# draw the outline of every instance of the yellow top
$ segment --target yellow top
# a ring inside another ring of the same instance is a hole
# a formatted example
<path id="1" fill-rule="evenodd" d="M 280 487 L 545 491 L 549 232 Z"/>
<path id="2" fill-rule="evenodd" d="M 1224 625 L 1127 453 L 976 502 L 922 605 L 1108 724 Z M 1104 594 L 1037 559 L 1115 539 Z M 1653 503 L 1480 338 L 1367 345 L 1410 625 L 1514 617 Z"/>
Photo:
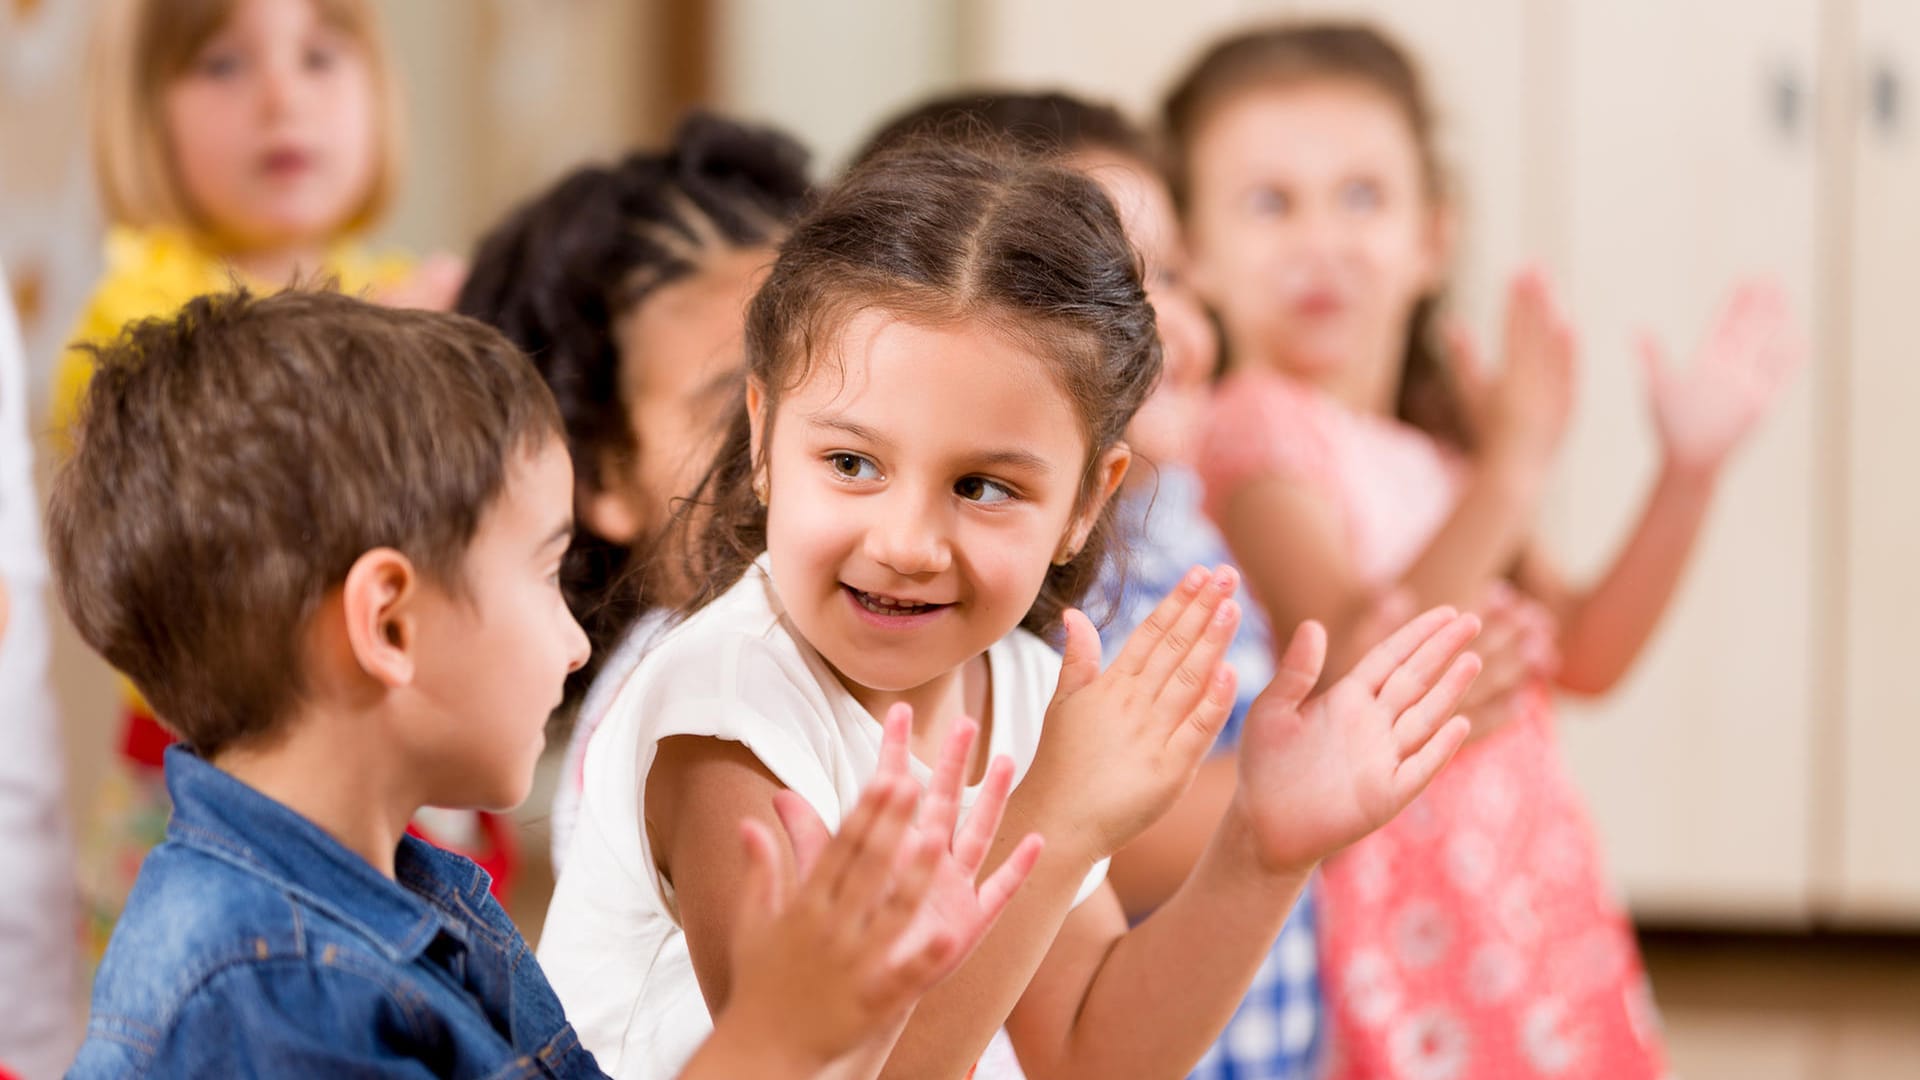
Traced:
<path id="1" fill-rule="evenodd" d="M 267 286 L 244 278 L 222 258 L 199 245 L 184 230 L 162 227 L 142 229 L 116 226 L 109 229 L 105 245 L 105 269 L 80 318 L 52 382 L 51 423 L 61 451 L 70 450 L 69 433 L 95 366 L 92 355 L 76 346 L 111 342 L 130 321 L 170 315 L 196 296 L 229 290 L 237 281 L 261 292 L 278 291 L 280 285 Z M 338 278 L 341 289 L 349 293 L 398 283 L 412 270 L 412 260 L 396 256 L 374 257 L 355 245 L 341 244 L 330 250 L 321 272 Z M 123 676 L 121 680 L 125 702 L 143 712 L 147 709 L 137 690 Z"/>
<path id="2" fill-rule="evenodd" d="M 169 315 L 194 297 L 230 289 L 236 281 L 260 292 L 274 292 L 280 287 L 247 280 L 219 256 L 203 248 L 184 230 L 162 227 L 139 229 L 117 226 L 108 231 L 105 245 L 106 267 L 70 339 L 70 345 L 103 344 L 114 339 L 130 321 Z M 343 291 L 354 293 L 399 282 L 412 270 L 412 260 L 401 257 L 374 257 L 355 245 L 341 244 L 330 250 L 321 272 L 337 278 Z M 91 354 L 71 346 L 63 356 L 53 382 L 51 417 L 53 428 L 64 442 L 94 368 Z"/>

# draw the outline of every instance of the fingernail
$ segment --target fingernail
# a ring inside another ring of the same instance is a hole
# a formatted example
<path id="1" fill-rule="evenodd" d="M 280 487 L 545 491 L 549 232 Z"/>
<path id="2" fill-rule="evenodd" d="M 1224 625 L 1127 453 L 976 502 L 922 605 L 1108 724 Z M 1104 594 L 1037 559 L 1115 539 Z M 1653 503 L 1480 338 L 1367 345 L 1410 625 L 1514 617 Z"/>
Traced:
<path id="1" fill-rule="evenodd" d="M 1202 567 L 1196 566 L 1188 571 L 1182 581 L 1183 586 L 1187 588 L 1198 588 L 1205 580 L 1206 571 Z"/>
<path id="2" fill-rule="evenodd" d="M 1212 620 L 1217 626 L 1225 626 L 1238 615 L 1238 606 L 1236 602 L 1229 600 L 1217 609 Z"/>

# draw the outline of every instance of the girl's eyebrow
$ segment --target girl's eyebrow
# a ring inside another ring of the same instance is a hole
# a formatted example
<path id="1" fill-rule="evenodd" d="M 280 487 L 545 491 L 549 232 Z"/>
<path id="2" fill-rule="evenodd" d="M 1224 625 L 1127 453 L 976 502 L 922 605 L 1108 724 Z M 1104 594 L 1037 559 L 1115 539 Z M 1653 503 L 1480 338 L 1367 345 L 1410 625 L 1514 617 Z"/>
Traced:
<path id="1" fill-rule="evenodd" d="M 1051 475 L 1052 465 L 1043 457 L 1018 447 L 1004 447 L 987 450 L 968 457 L 969 464 L 975 467 L 1006 467 L 1041 476 Z M 809 421 L 820 426 L 843 432 L 858 440 L 887 449 L 894 448 L 893 442 L 877 431 L 838 414 L 814 413 L 808 416 Z"/>
<path id="2" fill-rule="evenodd" d="M 808 415 L 809 421 L 817 425 L 840 431 L 860 440 L 890 449 L 894 443 L 873 429 L 838 414 L 817 412 Z"/>

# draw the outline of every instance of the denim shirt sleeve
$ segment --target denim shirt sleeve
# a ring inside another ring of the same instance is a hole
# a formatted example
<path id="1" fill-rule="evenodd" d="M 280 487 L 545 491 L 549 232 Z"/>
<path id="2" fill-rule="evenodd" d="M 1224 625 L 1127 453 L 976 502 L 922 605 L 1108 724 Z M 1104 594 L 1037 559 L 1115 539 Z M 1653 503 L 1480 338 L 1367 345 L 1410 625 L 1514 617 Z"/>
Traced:
<path id="1" fill-rule="evenodd" d="M 382 979 L 377 971 L 341 965 L 325 967 L 277 959 L 228 967 L 207 980 L 184 1001 L 166 1030 L 158 1031 L 96 1015 L 86 1042 L 68 1077 L 86 1079 L 135 1075 L 157 1078 L 327 1076 L 425 1078 L 444 1074 L 434 1061 L 436 1019 L 420 1000 L 410 1001 L 406 988 Z"/>

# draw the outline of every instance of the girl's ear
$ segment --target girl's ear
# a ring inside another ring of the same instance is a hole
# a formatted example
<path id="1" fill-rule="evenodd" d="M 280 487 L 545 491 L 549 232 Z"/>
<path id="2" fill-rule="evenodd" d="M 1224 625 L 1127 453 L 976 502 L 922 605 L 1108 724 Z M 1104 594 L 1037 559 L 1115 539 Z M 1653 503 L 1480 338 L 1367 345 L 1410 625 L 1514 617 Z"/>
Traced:
<path id="1" fill-rule="evenodd" d="M 748 375 L 746 383 L 746 402 L 750 431 L 750 460 L 757 470 L 761 461 L 766 424 L 762 409 L 766 399 L 764 383 L 756 376 Z M 753 481 L 757 487 L 761 482 L 757 475 Z"/>
<path id="2" fill-rule="evenodd" d="M 404 554 L 384 546 L 362 554 L 349 569 L 341 594 L 347 640 L 355 661 L 364 673 L 391 690 L 409 685 L 414 677 L 419 634 L 418 599 L 421 591 L 418 573 Z"/>
<path id="3" fill-rule="evenodd" d="M 1102 454 L 1093 467 L 1096 485 L 1080 511 L 1075 516 L 1055 556 L 1055 565 L 1064 565 L 1078 555 L 1086 544 L 1106 505 L 1120 487 L 1131 464 L 1132 456 L 1130 447 L 1125 442 L 1117 442 Z"/>

